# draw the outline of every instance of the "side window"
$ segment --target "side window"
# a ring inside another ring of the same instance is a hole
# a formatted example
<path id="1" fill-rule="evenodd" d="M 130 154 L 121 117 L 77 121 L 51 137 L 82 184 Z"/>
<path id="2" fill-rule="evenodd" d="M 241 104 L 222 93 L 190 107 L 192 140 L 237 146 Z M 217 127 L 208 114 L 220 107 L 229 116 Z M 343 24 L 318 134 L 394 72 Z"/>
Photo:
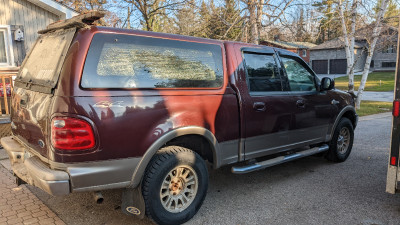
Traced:
<path id="1" fill-rule="evenodd" d="M 128 35 L 96 34 L 93 39 L 86 60 L 81 82 L 81 86 L 85 88 L 198 88 L 217 88 L 223 86 L 223 73 L 222 54 L 221 47 L 216 45 L 164 39 Z"/>
<path id="2" fill-rule="evenodd" d="M 288 77 L 290 89 L 292 91 L 316 91 L 316 87 L 314 79 L 314 75 L 308 70 L 298 61 L 296 61 L 296 59 L 283 56 L 281 58 Z"/>
<path id="3" fill-rule="evenodd" d="M 273 55 L 258 54 L 254 53 L 244 52 L 244 56 L 246 69 L 247 72 L 248 84 L 250 92 L 261 92 L 278 91 L 282 91 L 281 78 L 277 68 L 277 66 Z"/>

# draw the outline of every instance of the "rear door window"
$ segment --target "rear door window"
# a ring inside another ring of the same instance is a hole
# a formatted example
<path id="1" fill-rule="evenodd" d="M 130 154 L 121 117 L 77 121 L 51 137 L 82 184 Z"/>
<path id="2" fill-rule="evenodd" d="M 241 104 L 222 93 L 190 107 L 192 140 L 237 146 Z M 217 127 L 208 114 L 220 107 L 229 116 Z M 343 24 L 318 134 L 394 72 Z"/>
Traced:
<path id="1" fill-rule="evenodd" d="M 74 36 L 76 28 L 72 28 L 65 30 L 61 30 L 54 32 L 44 34 L 39 37 L 31 51 L 25 60 L 23 64 L 16 80 L 17 81 L 16 85 L 21 87 L 26 88 L 26 84 L 18 85 L 18 83 L 32 83 L 33 85 L 32 90 L 44 92 L 52 91 L 50 90 L 55 87 L 58 81 L 60 71 L 62 66 L 67 52 Z M 40 87 L 35 87 L 35 85 L 42 86 Z"/>
<path id="2" fill-rule="evenodd" d="M 280 75 L 274 56 L 269 54 L 261 54 L 249 52 L 244 52 L 245 65 L 247 74 L 247 79 L 250 93 L 259 92 L 269 92 L 282 91 L 281 75 Z"/>
<path id="3" fill-rule="evenodd" d="M 81 82 L 82 88 L 217 88 L 222 86 L 223 81 L 222 51 L 220 45 L 198 43 L 164 39 L 138 36 L 107 34 L 96 34 L 92 41 L 86 60 Z"/>

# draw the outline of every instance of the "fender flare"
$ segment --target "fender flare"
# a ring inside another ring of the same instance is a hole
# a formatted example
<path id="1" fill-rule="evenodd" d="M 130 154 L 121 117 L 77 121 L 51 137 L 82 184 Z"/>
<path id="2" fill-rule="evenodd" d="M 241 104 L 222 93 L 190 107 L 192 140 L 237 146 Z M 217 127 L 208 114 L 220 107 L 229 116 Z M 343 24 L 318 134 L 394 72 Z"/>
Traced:
<path id="1" fill-rule="evenodd" d="M 183 127 L 172 130 L 162 136 L 153 143 L 147 150 L 136 167 L 132 176 L 131 182 L 129 186 L 131 188 L 137 187 L 140 183 L 144 174 L 146 168 L 151 159 L 162 146 L 169 141 L 177 137 L 187 135 L 199 135 L 205 137 L 209 142 L 212 147 L 214 168 L 217 168 L 220 163 L 218 159 L 219 145 L 217 140 L 212 132 L 207 129 L 203 127 L 195 126 L 186 126 L 188 127 Z"/>
<path id="2" fill-rule="evenodd" d="M 355 124 L 357 124 L 357 116 L 355 108 L 353 106 L 347 105 L 349 106 L 344 107 L 340 112 L 336 118 L 334 123 L 333 124 L 328 130 L 328 132 L 326 138 L 326 142 L 328 142 L 332 139 L 333 133 L 336 127 L 340 120 L 343 116 L 346 113 L 350 111 L 351 112 L 354 114 L 356 119 Z"/>

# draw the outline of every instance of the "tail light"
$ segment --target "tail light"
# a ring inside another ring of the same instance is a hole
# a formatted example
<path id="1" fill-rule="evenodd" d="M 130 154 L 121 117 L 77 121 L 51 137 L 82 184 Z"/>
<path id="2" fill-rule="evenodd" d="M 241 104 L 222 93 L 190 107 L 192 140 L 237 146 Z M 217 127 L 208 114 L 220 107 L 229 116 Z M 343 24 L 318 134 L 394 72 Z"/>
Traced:
<path id="1" fill-rule="evenodd" d="M 57 117 L 52 119 L 51 126 L 51 140 L 53 147 L 62 150 L 81 150 L 93 148 L 95 146 L 95 142 L 94 133 L 91 125 L 86 121 L 80 119 L 65 117 Z"/>
<path id="2" fill-rule="evenodd" d="M 391 157 L 390 165 L 396 166 L 397 160 L 398 159 L 394 156 Z"/>
<path id="3" fill-rule="evenodd" d="M 394 100 L 393 103 L 393 111 L 392 113 L 394 117 L 398 117 L 400 113 L 400 100 Z"/>

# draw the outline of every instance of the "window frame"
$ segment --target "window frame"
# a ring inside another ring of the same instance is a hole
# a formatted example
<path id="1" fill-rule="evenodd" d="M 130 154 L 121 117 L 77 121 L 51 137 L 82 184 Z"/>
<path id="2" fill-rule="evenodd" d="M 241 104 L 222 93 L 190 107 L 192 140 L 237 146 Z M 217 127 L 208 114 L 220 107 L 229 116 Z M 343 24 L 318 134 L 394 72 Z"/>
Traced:
<path id="1" fill-rule="evenodd" d="M 319 85 L 320 87 L 320 81 L 319 79 L 314 72 L 304 60 L 300 57 L 293 54 L 286 54 L 280 51 L 279 51 L 278 55 L 280 64 L 281 64 L 282 72 L 284 74 L 287 84 L 288 91 L 287 89 L 287 91 L 289 95 L 305 95 L 318 93 L 320 90 Z M 292 59 L 296 61 L 308 71 L 313 77 L 314 84 L 315 88 L 315 90 L 309 91 L 291 91 L 290 86 L 289 77 L 285 68 L 283 64 L 283 62 L 282 58 L 288 58 Z"/>
<path id="2" fill-rule="evenodd" d="M 394 44 L 388 44 L 384 46 L 382 52 L 383 53 L 390 54 L 397 53 L 397 46 Z"/>
<path id="3" fill-rule="evenodd" d="M 394 61 L 382 61 L 381 64 L 381 68 L 395 68 L 396 66 L 396 62 Z M 388 66 L 386 65 L 390 65 L 393 64 L 393 66 Z M 385 63 L 385 67 L 384 65 Z"/>
<path id="4" fill-rule="evenodd" d="M 307 50 L 305 49 L 302 50 L 302 55 L 303 57 L 307 57 Z"/>
<path id="5" fill-rule="evenodd" d="M 282 70 L 281 65 L 276 52 L 274 50 L 270 49 L 256 49 L 250 48 L 244 47 L 246 48 L 241 48 L 241 53 L 243 65 L 243 67 L 245 74 L 245 79 L 247 88 L 249 95 L 253 97 L 258 96 L 283 95 L 287 95 L 286 85 L 284 85 L 287 79 L 281 70 Z M 277 72 L 280 76 L 281 86 L 281 91 L 266 91 L 262 92 L 250 91 L 249 78 L 249 77 L 246 65 L 246 61 L 244 55 L 244 53 L 256 54 L 261 55 L 268 55 L 272 56 L 275 62 L 275 64 L 277 68 Z"/>
<path id="6" fill-rule="evenodd" d="M 0 61 L 0 67 L 15 67 L 14 57 L 13 50 L 13 44 L 11 32 L 11 26 L 9 25 L 0 25 L 0 30 L 4 31 L 5 49 L 7 62 L 5 63 L 1 63 Z"/>

